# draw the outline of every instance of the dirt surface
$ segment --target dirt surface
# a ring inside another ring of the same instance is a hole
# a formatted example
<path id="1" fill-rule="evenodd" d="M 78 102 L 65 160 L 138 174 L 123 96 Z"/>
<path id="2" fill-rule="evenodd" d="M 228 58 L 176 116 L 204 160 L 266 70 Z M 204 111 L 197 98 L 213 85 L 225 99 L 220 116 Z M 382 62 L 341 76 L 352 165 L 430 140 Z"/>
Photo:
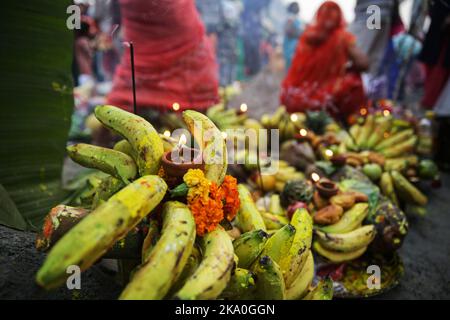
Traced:
<path id="1" fill-rule="evenodd" d="M 438 190 L 433 190 L 430 198 L 429 213 L 425 218 L 410 219 L 410 231 L 403 247 L 400 252 L 405 266 L 405 275 L 399 286 L 377 298 L 378 299 L 450 299 L 450 198 L 450 175 L 444 175 L 444 187 Z M 0 225 L 0 299 L 115 299 L 119 296 L 121 288 L 115 281 L 114 276 L 106 271 L 102 266 L 97 265 L 82 274 L 81 291 L 70 291 L 65 288 L 50 292 L 46 292 L 34 284 L 34 275 L 43 261 L 45 256 L 34 249 L 34 234 L 15 231 Z"/>

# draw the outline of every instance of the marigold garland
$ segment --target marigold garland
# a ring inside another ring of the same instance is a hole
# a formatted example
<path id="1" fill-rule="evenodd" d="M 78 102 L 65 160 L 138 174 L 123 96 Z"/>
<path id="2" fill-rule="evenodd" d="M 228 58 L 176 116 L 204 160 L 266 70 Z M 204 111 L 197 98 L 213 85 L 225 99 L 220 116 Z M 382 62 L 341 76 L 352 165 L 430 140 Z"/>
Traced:
<path id="1" fill-rule="evenodd" d="M 187 199 L 188 205 L 194 217 L 196 224 L 197 234 L 201 236 L 216 229 L 220 222 L 225 218 L 230 221 L 235 217 L 240 203 L 237 188 L 237 182 L 235 178 L 230 176 L 226 176 L 223 183 L 220 187 L 215 183 L 205 178 L 203 171 L 196 169 L 190 169 L 183 178 L 184 181 L 189 188 Z"/>

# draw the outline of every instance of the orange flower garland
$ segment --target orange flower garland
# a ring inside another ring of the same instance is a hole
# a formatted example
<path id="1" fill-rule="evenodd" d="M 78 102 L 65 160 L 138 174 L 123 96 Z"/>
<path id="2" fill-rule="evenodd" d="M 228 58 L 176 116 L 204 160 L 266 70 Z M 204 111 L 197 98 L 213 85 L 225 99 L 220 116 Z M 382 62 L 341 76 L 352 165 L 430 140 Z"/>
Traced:
<path id="1" fill-rule="evenodd" d="M 235 217 L 240 203 L 237 188 L 237 183 L 236 179 L 230 176 L 226 176 L 222 185 L 219 187 L 213 182 L 211 182 L 205 178 L 203 171 L 196 169 L 192 169 L 187 172 L 183 178 L 184 181 L 189 188 L 187 199 L 188 205 L 194 217 L 196 224 L 197 234 L 201 236 L 216 229 L 220 222 L 225 218 L 230 221 Z"/>

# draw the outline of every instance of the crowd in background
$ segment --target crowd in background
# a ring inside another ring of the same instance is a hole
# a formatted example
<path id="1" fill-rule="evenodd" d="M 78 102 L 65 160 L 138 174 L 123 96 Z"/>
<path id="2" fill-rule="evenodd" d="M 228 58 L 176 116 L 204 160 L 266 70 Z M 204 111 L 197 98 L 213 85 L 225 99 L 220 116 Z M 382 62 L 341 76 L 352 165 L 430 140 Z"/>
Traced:
<path id="1" fill-rule="evenodd" d="M 171 110 L 174 104 L 181 106 L 175 110 L 190 108 L 202 110 L 218 102 L 218 87 L 231 85 L 237 81 L 245 83 L 253 80 L 280 51 L 283 58 L 285 79 L 276 85 L 280 88 L 280 100 L 291 112 L 330 107 L 329 112 L 342 116 L 354 112 L 363 104 L 389 99 L 410 109 L 416 113 L 434 109 L 444 137 L 448 134 L 450 111 L 450 2 L 443 0 L 413 0 L 409 26 L 405 26 L 399 13 L 399 7 L 403 0 L 356 0 L 354 21 L 346 22 L 337 3 L 325 0 L 313 21 L 301 21 L 302 1 L 264 0 L 164 0 L 155 2 L 142 0 L 92 0 L 90 4 L 85 0 L 79 1 L 82 12 L 82 28 L 75 31 L 74 60 L 74 81 L 80 88 L 87 87 L 107 96 L 106 101 L 127 108 L 131 108 L 131 82 L 129 58 L 122 42 L 133 41 L 136 46 L 136 84 L 140 106 L 145 109 Z M 369 8 L 372 4 L 380 8 L 380 28 L 368 28 Z"/>

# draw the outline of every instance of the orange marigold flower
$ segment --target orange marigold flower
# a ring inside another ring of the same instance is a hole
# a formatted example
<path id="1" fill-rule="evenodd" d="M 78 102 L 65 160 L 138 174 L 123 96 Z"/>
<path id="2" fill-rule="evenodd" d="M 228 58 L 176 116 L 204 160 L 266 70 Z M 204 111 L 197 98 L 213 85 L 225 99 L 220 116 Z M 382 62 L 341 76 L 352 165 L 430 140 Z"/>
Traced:
<path id="1" fill-rule="evenodd" d="M 226 220 L 232 221 L 236 215 L 240 206 L 240 202 L 239 195 L 237 188 L 237 181 L 234 177 L 227 175 L 224 180 L 220 188 L 222 191 L 224 205 L 223 206 L 224 216 L 228 219 Z"/>
<path id="2" fill-rule="evenodd" d="M 194 217 L 195 223 L 196 223 L 197 235 L 201 236 L 207 233 L 215 230 L 224 217 L 222 199 L 220 190 L 215 183 L 211 183 L 209 195 L 206 199 L 203 197 L 196 197 L 188 201 L 189 207 Z"/>

